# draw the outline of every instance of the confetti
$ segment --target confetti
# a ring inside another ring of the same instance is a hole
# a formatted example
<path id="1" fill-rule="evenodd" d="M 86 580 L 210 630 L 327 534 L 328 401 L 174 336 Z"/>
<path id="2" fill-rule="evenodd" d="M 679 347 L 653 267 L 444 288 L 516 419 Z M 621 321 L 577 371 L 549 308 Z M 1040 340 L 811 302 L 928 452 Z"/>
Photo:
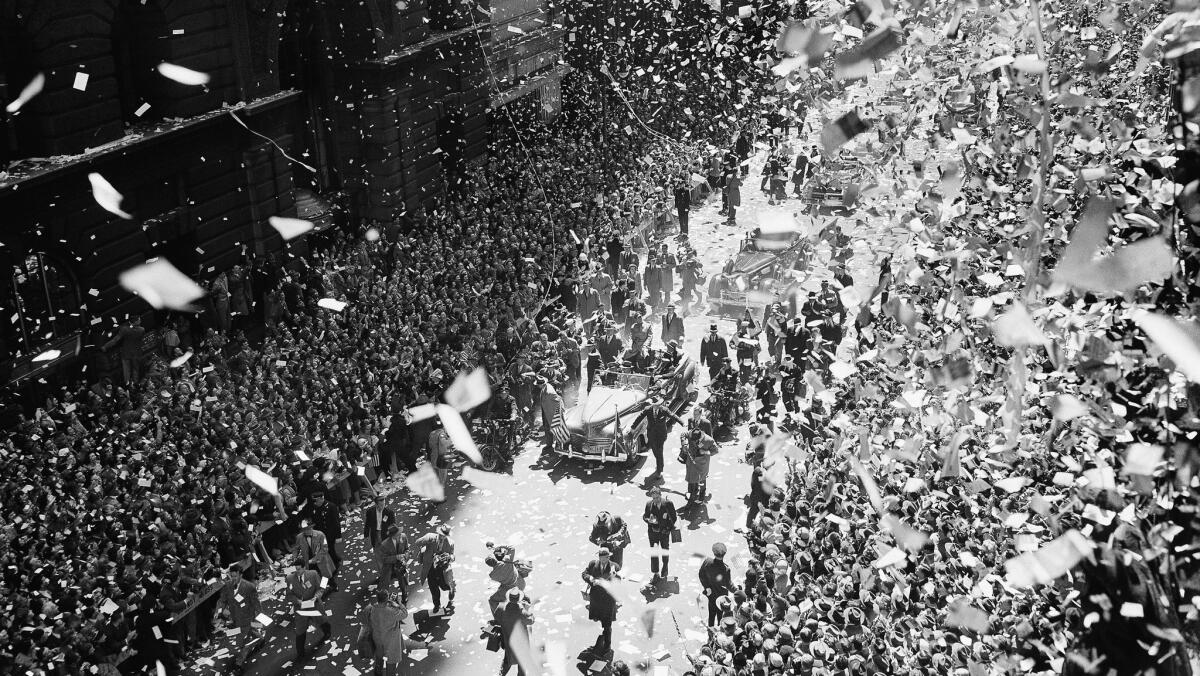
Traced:
<path id="1" fill-rule="evenodd" d="M 43 90 L 46 80 L 45 76 L 42 72 L 38 72 L 25 86 L 16 98 L 9 102 L 6 107 L 6 112 L 12 114 L 16 113 L 26 104 Z"/>
<path id="2" fill-rule="evenodd" d="M 90 183 L 95 201 L 105 210 L 125 219 L 132 219 L 131 215 L 121 210 L 121 204 L 123 197 L 105 178 L 98 173 L 92 172 L 87 175 Z"/>
<path id="3" fill-rule="evenodd" d="M 268 217 L 268 222 L 280 235 L 286 241 L 291 240 L 313 230 L 314 226 L 310 221 L 294 218 L 275 216 Z"/>
<path id="4" fill-rule="evenodd" d="M 204 296 L 204 290 L 163 258 L 126 270 L 119 275 L 119 280 L 122 287 L 131 292 L 136 294 L 156 309 L 164 308 L 182 311 L 194 311 L 190 304 Z"/>
<path id="5" fill-rule="evenodd" d="M 179 65 L 164 62 L 157 65 L 157 71 L 164 77 L 180 84 L 191 86 L 203 86 L 208 84 L 210 80 L 210 76 L 208 74 L 196 71 Z"/>

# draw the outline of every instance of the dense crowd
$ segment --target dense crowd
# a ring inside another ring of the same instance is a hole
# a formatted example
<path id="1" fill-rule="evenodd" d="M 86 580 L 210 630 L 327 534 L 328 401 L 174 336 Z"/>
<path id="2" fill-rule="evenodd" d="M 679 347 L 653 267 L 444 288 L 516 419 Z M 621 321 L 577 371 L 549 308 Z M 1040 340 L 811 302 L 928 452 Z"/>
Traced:
<path id="1" fill-rule="evenodd" d="M 1017 71 L 1000 67 L 969 78 L 906 80 L 910 101 L 946 101 L 948 90 L 967 91 L 969 107 L 935 109 L 927 135 L 931 156 L 899 169 L 896 179 L 915 191 L 917 207 L 909 211 L 881 208 L 894 223 L 908 225 L 914 243 L 885 260 L 866 289 L 835 279 L 833 288 L 862 303 L 840 318 L 792 311 L 811 335 L 795 341 L 766 386 L 781 387 L 782 411 L 765 395 L 763 427 L 753 428 L 748 457 L 755 465 L 747 541 L 751 556 L 744 578 L 711 589 L 721 597 L 716 626 L 695 664 L 702 675 L 1088 673 L 1097 667 L 1117 673 L 1186 673 L 1185 635 L 1172 627 L 1182 616 L 1195 620 L 1196 568 L 1182 559 L 1165 566 L 1172 543 L 1186 552 L 1194 531 L 1195 492 L 1186 488 L 1198 466 L 1188 446 L 1200 427 L 1195 389 L 1153 348 L 1131 314 L 1103 283 L 1073 277 L 1058 241 L 1034 250 L 1038 266 L 1028 282 L 1029 258 L 1010 238 L 1012 214 L 1000 205 L 1038 196 L 1012 177 L 1011 133 L 1021 128 Z M 1167 201 L 1156 187 L 1152 155 L 1167 152 L 1154 128 L 1121 113 L 1106 121 L 1130 150 L 1113 165 L 1125 167 L 1115 247 L 1158 235 Z M 1130 280 L 1108 278 L 1140 306 L 1173 313 L 1196 289 L 1142 267 Z M 1053 194 L 1047 232 L 1066 233 L 1059 219 L 1074 214 L 1082 233 L 1095 206 Z M 1025 323 L 1026 285 L 1049 284 L 1039 270 L 1055 270 L 1066 283 Z M 1059 142 L 1059 153 L 1105 155 L 1100 145 L 1087 149 L 1086 115 Z M 971 140 L 960 161 L 935 159 L 954 140 Z M 832 340 L 813 340 L 834 327 Z"/>
<path id="2" fill-rule="evenodd" d="M 255 578 L 290 551 L 315 493 L 327 494 L 341 510 L 354 506 L 369 492 L 354 468 L 379 458 L 383 475 L 413 468 L 425 454 L 433 422 L 408 423 L 401 412 L 419 402 L 437 400 L 459 371 L 481 365 L 516 389 L 532 386 L 512 364 L 529 358 L 550 307 L 572 310 L 608 250 L 646 246 L 669 221 L 670 179 L 679 172 L 678 146 L 667 147 L 639 132 L 598 139 L 593 125 L 577 124 L 500 141 L 485 165 L 474 168 L 437 207 L 417 213 L 400 233 L 340 239 L 310 259 L 277 260 L 224 274 L 211 282 L 208 311 L 198 317 L 167 317 L 160 353 L 144 357 L 125 343 L 140 342 L 145 330 L 132 320 L 104 347 L 119 350 L 125 369 L 118 376 L 56 392 L 0 439 L 4 525 L 0 543 L 6 606 L 0 630 L 4 672 L 36 667 L 62 674 L 84 673 L 127 652 L 123 671 L 159 660 L 169 664 L 211 635 L 215 596 L 174 625 L 167 619 L 188 608 L 187 599 L 243 561 Z M 263 469 L 279 482 L 278 496 L 261 491 L 244 474 L 246 464 Z M 252 314 L 262 317 L 268 330 L 259 342 L 242 332 Z M 326 297 L 348 303 L 340 313 L 317 306 Z"/>

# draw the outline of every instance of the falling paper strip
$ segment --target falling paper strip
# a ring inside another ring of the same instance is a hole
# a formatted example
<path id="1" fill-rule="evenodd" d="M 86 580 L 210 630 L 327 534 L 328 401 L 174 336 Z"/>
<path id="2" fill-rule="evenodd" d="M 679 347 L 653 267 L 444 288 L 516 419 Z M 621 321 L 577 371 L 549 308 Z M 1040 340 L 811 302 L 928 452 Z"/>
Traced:
<path id="1" fill-rule="evenodd" d="M 873 563 L 874 567 L 878 569 L 883 569 L 904 563 L 908 558 L 907 554 L 902 550 L 898 548 L 893 548 Z"/>
<path id="2" fill-rule="evenodd" d="M 486 402 L 491 396 L 491 391 L 487 373 L 484 368 L 478 367 L 472 371 L 460 373 L 446 391 L 444 398 L 447 404 L 459 411 L 465 413 Z"/>
<path id="3" fill-rule="evenodd" d="M 33 357 L 32 361 L 35 362 L 48 361 L 56 359 L 61 355 L 61 351 L 57 350 L 48 350 Z"/>
<path id="4" fill-rule="evenodd" d="M 423 464 L 414 472 L 408 475 L 405 482 L 408 488 L 419 497 L 436 502 L 442 502 L 445 498 L 444 488 L 441 483 L 436 472 L 430 464 Z"/>
<path id="5" fill-rule="evenodd" d="M 275 216 L 268 217 L 268 222 L 280 235 L 285 241 L 293 239 L 302 235 L 312 230 L 315 226 L 310 221 L 294 218 Z"/>
<path id="6" fill-rule="evenodd" d="M 898 517 L 892 514 L 886 514 L 882 520 L 882 524 L 893 536 L 900 547 L 911 553 L 916 553 L 923 549 L 929 538 L 925 533 L 907 525 Z"/>
<path id="7" fill-rule="evenodd" d="M 418 422 L 436 416 L 438 412 L 436 404 L 429 403 L 412 407 L 406 410 L 406 418 L 408 423 Z"/>
<path id="8" fill-rule="evenodd" d="M 46 79 L 43 73 L 38 72 L 22 90 L 16 99 L 10 102 L 6 107 L 6 112 L 11 114 L 17 112 L 30 100 L 41 92 L 44 88 Z"/>
<path id="9" fill-rule="evenodd" d="M 1050 341 L 1037 325 L 1023 304 L 1015 302 L 1010 309 L 992 323 L 992 327 L 995 341 L 1001 345 L 1012 347 L 1020 347 L 1046 344 Z"/>
<path id="10" fill-rule="evenodd" d="M 120 283 L 123 288 L 138 295 L 153 307 L 159 309 L 165 308 L 182 311 L 193 311 L 189 304 L 205 295 L 202 288 L 164 259 L 159 259 L 122 272 L 119 276 Z"/>
<path id="11" fill-rule="evenodd" d="M 323 298 L 317 301 L 317 306 L 334 311 L 339 312 L 343 311 L 348 304 L 345 302 L 330 298 Z"/>
<path id="12" fill-rule="evenodd" d="M 1005 564 L 1007 581 L 1010 585 L 1021 588 L 1050 583 L 1070 570 L 1092 551 L 1093 544 L 1077 530 L 1071 530 L 1036 551 L 1023 554 L 1008 560 Z"/>
<path id="13" fill-rule="evenodd" d="M 87 87 L 89 79 L 89 74 L 81 72 L 77 72 L 74 77 L 73 88 L 80 91 L 85 91 Z"/>
<path id="14" fill-rule="evenodd" d="M 279 491 L 278 480 L 274 477 L 258 468 L 251 465 L 246 465 L 245 470 L 245 476 L 253 483 L 265 491 L 273 495 L 277 495 Z"/>
<path id="15" fill-rule="evenodd" d="M 178 83 L 191 86 L 202 86 L 208 84 L 210 77 L 208 74 L 200 72 L 181 66 L 164 62 L 157 65 L 157 71 L 163 76 Z"/>
<path id="16" fill-rule="evenodd" d="M 1193 320 L 1177 320 L 1167 316 L 1143 311 L 1134 315 L 1135 322 L 1172 361 L 1176 369 L 1180 371 L 1192 382 L 1200 382 L 1200 326 Z"/>
<path id="17" fill-rule="evenodd" d="M 1144 475 L 1148 476 L 1153 475 L 1157 465 L 1164 455 L 1164 448 L 1158 445 L 1142 443 L 1137 443 L 1129 445 L 1122 470 L 1124 474 Z"/>
<path id="18" fill-rule="evenodd" d="M 442 424 L 455 449 L 462 453 L 477 464 L 482 464 L 483 460 L 477 446 L 459 412 L 453 407 L 443 404 L 437 404 L 437 413 Z"/>
<path id="19" fill-rule="evenodd" d="M 94 200 L 105 210 L 125 219 L 132 219 L 131 215 L 125 212 L 120 208 L 123 197 L 100 173 L 93 172 L 88 174 L 88 178 L 91 184 Z"/>
<path id="20" fill-rule="evenodd" d="M 830 156 L 839 148 L 851 139 L 870 128 L 870 124 L 861 119 L 856 111 L 850 111 L 825 127 L 821 133 L 821 139 L 826 156 Z"/>
<path id="21" fill-rule="evenodd" d="M 950 605 L 945 622 L 949 626 L 962 628 L 981 634 L 987 634 L 990 620 L 987 613 L 971 606 L 966 601 L 961 600 Z"/>

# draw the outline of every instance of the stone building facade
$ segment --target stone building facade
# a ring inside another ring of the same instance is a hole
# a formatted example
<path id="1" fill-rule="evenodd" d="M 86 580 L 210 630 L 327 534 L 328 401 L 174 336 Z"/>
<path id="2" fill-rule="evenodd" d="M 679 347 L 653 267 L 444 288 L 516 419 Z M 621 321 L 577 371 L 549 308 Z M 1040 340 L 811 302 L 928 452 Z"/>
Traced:
<path id="1" fill-rule="evenodd" d="M 237 264 L 306 248 L 304 239 L 284 243 L 267 221 L 274 215 L 308 218 L 322 228 L 344 223 L 402 227 L 405 217 L 443 191 L 446 178 L 486 153 L 488 135 L 489 84 L 482 50 L 465 3 L 447 0 L 0 0 L 0 311 L 0 382 L 42 377 L 93 362 L 94 347 L 129 316 L 140 315 L 151 329 L 159 317 L 116 282 L 120 271 L 160 256 L 200 283 Z M 93 198 L 88 175 L 98 172 L 122 194 L 128 221 L 103 210 Z M 209 75 L 207 85 L 184 85 L 160 75 L 159 63 L 175 64 Z M 45 77 L 45 88 L 13 114 L 3 110 L 39 72 Z M 31 357 L 53 348 L 62 356 L 35 363 Z"/>

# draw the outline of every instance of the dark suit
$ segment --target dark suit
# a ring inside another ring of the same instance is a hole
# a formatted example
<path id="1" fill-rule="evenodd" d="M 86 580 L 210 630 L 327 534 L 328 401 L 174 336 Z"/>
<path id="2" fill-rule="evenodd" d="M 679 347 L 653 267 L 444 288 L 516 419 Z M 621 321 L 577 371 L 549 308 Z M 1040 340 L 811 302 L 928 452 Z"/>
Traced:
<path id="1" fill-rule="evenodd" d="M 661 337 L 664 344 L 668 343 L 672 341 L 681 342 L 684 336 L 684 328 L 682 318 L 675 314 L 664 315 L 662 319 L 662 328 Z"/>
<path id="2" fill-rule="evenodd" d="M 534 621 L 532 614 L 524 604 L 518 601 L 508 601 L 499 607 L 496 613 L 496 621 L 499 626 L 501 637 L 501 643 L 504 650 L 504 657 L 501 667 L 501 674 L 506 674 L 515 663 L 518 668 L 518 676 L 525 676 L 526 673 L 516 660 L 515 651 L 529 647 L 529 629 Z M 518 625 L 525 631 L 517 632 Z M 514 643 L 514 635 L 517 639 Z"/>
<path id="3" fill-rule="evenodd" d="M 103 350 L 106 351 L 119 344 L 120 348 L 119 355 L 121 363 L 124 383 L 129 384 L 140 381 L 142 368 L 142 342 L 147 329 L 139 325 L 122 325 L 119 329 L 118 334 L 104 344 Z"/>
<path id="4" fill-rule="evenodd" d="M 677 514 L 673 503 L 664 498 L 657 506 L 654 500 L 648 501 L 645 507 L 643 518 L 647 525 L 650 545 L 652 549 L 651 565 L 652 573 L 658 574 L 660 557 L 662 568 L 662 577 L 668 578 L 670 537 L 677 521 Z M 662 550 L 663 554 L 654 553 L 654 548 Z"/>
<path id="5" fill-rule="evenodd" d="M 700 350 L 700 364 L 707 366 L 710 374 L 710 381 L 716 376 L 723 364 L 723 360 L 729 356 L 727 341 L 718 335 L 711 333 L 701 341 Z"/>
<path id="6" fill-rule="evenodd" d="M 384 507 L 381 514 L 373 507 L 364 513 L 363 519 L 364 525 L 364 536 L 369 542 L 373 551 L 385 537 L 391 526 L 395 524 L 395 512 L 390 508 Z"/>
<path id="7" fill-rule="evenodd" d="M 706 557 L 699 570 L 699 579 L 708 598 L 708 626 L 715 626 L 720 615 L 716 601 L 730 591 L 732 572 L 722 559 L 713 557 Z"/>

